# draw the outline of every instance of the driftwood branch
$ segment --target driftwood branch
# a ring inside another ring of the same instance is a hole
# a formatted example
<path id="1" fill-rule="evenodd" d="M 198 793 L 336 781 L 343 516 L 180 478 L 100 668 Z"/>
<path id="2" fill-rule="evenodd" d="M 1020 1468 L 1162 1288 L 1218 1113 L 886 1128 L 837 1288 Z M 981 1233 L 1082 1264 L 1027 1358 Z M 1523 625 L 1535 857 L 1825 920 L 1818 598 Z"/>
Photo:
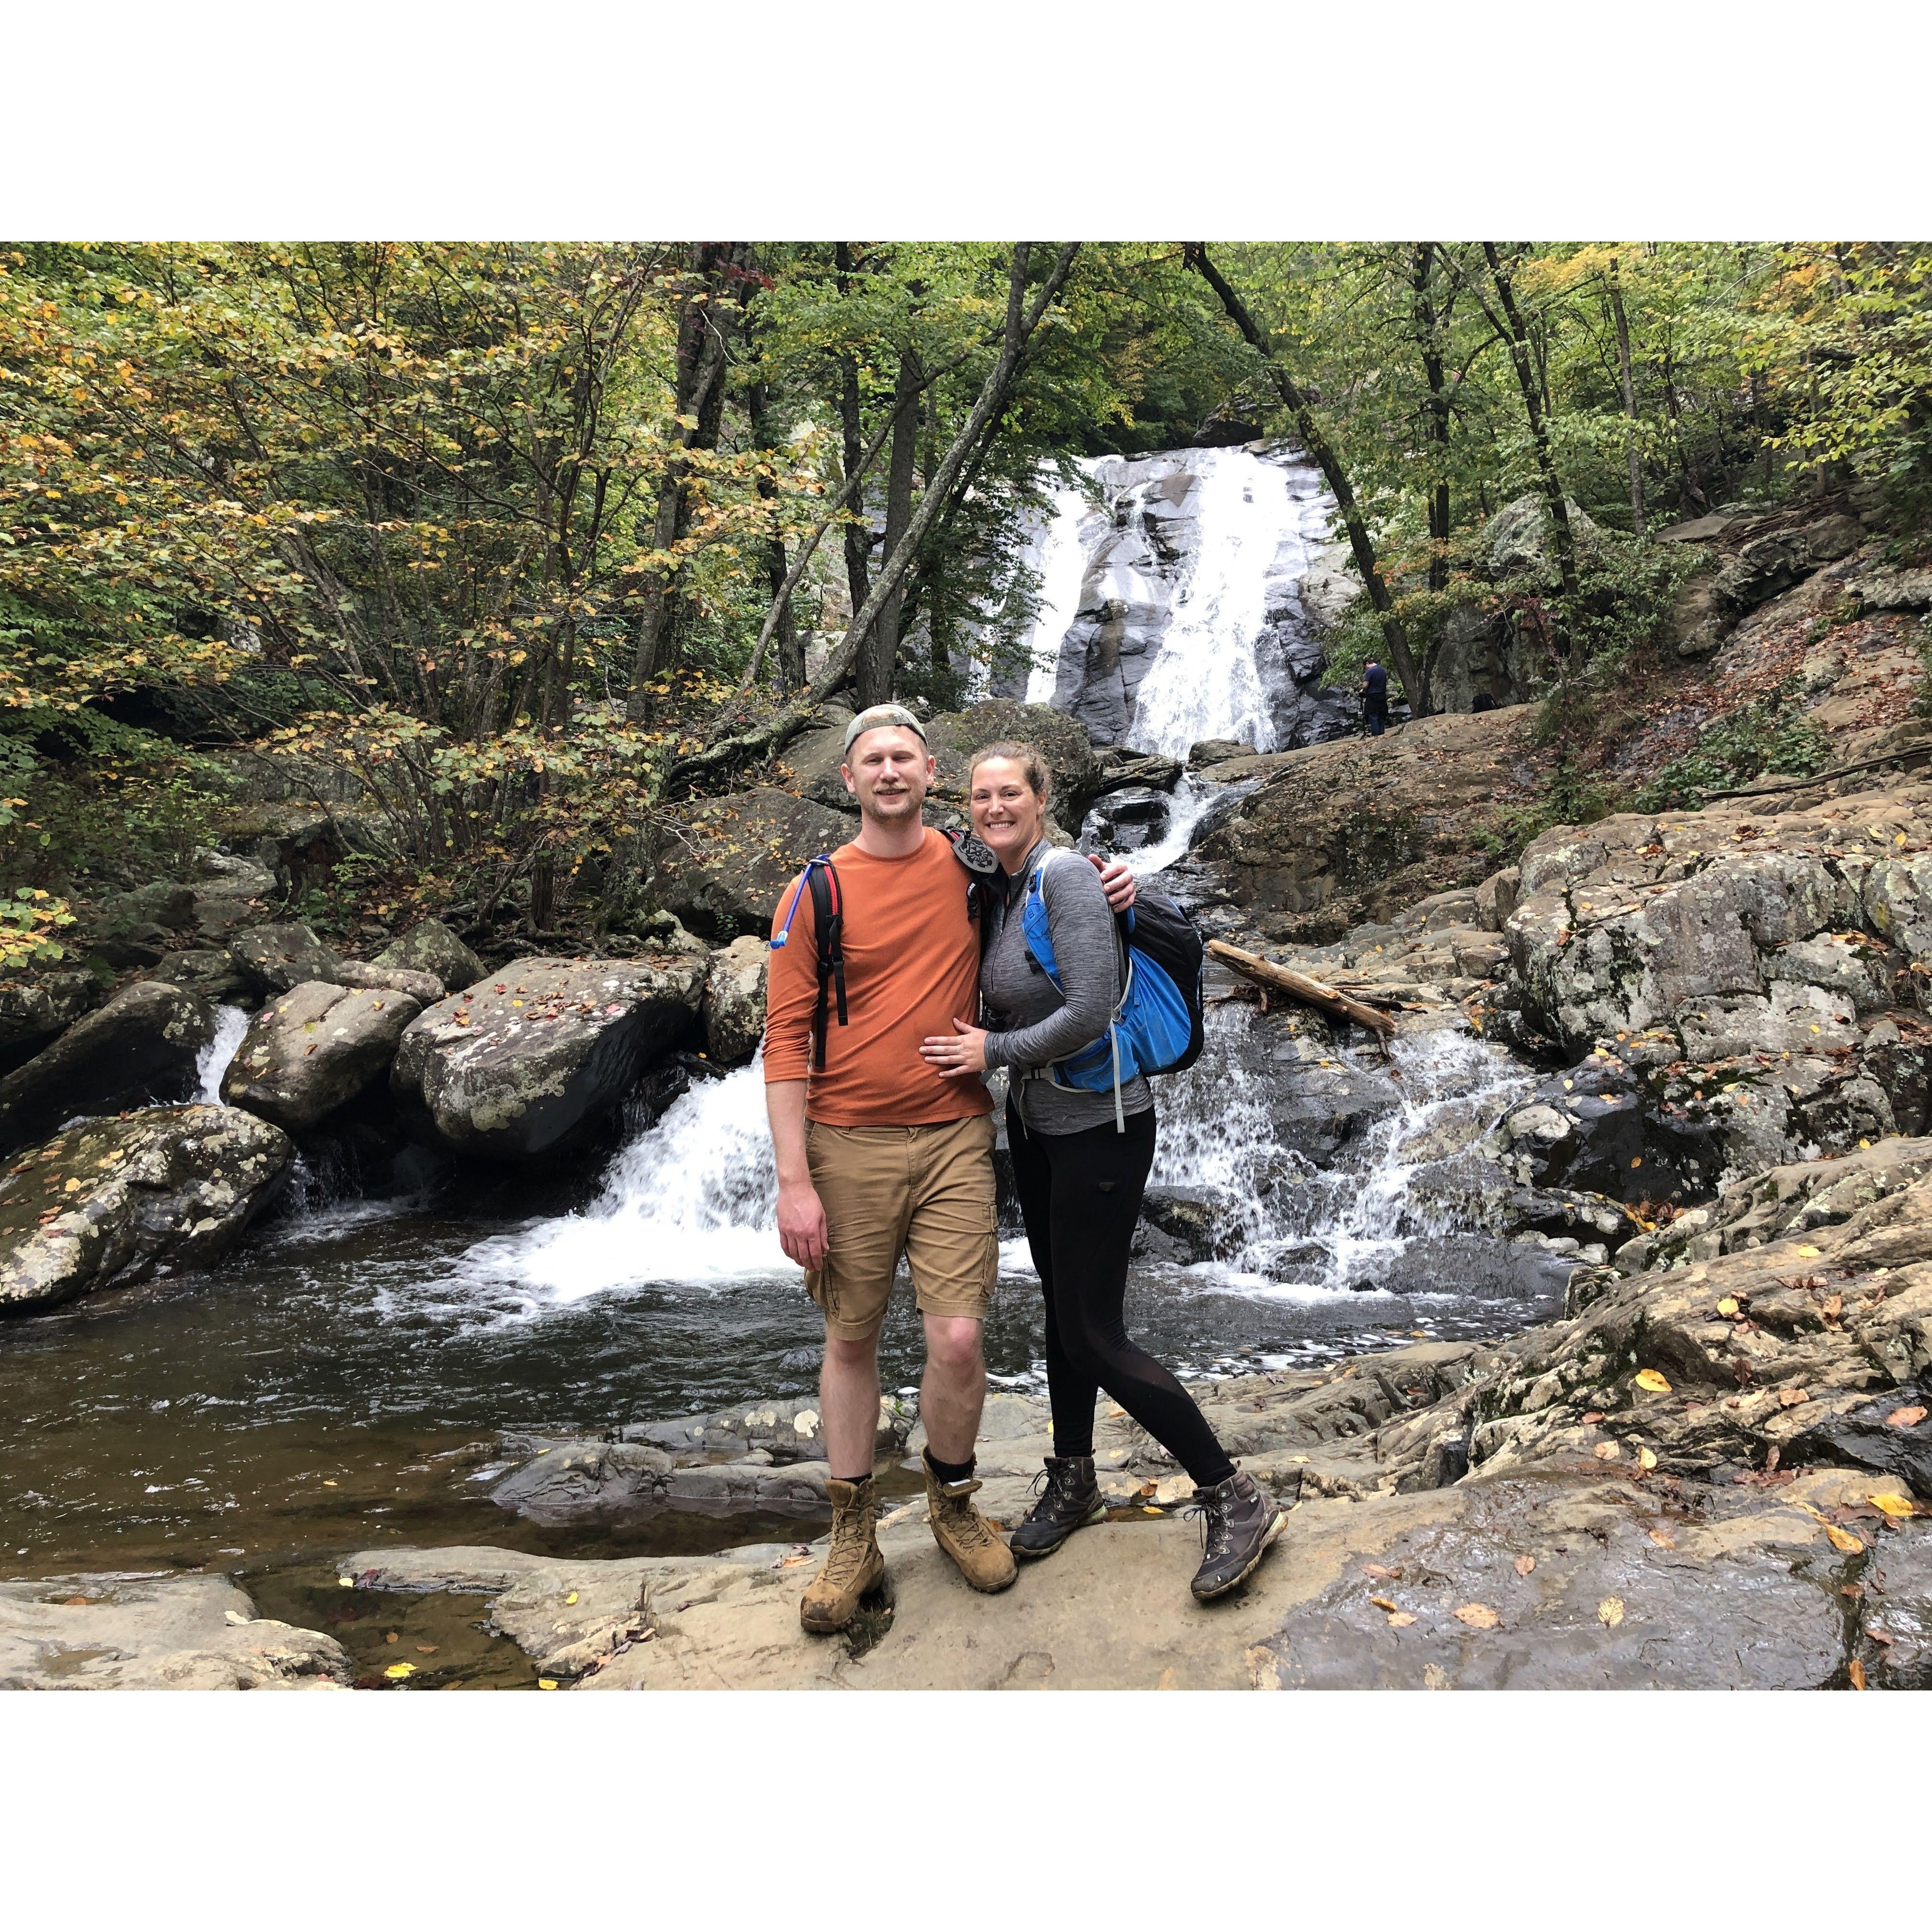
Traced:
<path id="1" fill-rule="evenodd" d="M 1394 1033 L 1394 1023 L 1385 1015 L 1314 979 L 1218 939 L 1208 941 L 1207 952 L 1246 977 L 1264 987 L 1284 992 L 1303 1003 L 1370 1030 L 1384 1039 Z"/>
<path id="2" fill-rule="evenodd" d="M 1802 791 L 1844 777 L 1894 764 L 1904 765 L 1922 762 L 1932 757 L 1932 744 L 1920 744 L 1866 760 L 1827 769 L 1805 777 L 1790 778 L 1742 788 L 1712 791 L 1703 794 L 1706 803 L 1720 800 L 1766 796 Z"/>

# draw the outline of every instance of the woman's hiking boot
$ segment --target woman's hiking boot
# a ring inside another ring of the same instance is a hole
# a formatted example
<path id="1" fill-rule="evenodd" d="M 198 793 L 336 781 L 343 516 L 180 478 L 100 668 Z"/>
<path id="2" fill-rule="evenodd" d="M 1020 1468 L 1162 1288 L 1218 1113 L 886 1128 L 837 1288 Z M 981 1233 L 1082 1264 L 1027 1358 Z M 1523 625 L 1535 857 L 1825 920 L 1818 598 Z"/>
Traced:
<path id="1" fill-rule="evenodd" d="M 1236 1588 L 1251 1575 L 1286 1522 L 1286 1513 L 1249 1475 L 1238 1471 L 1216 1486 L 1196 1488 L 1192 1510 L 1203 1518 L 1204 1558 L 1190 1586 L 1195 1598 L 1204 1603 Z"/>
<path id="2" fill-rule="evenodd" d="M 1017 1568 L 1014 1556 L 991 1524 L 980 1513 L 970 1498 L 980 1486 L 976 1478 L 946 1483 L 938 1477 L 928 1462 L 925 1467 L 931 1527 L 939 1547 L 953 1561 L 967 1582 L 976 1590 L 992 1593 L 1004 1590 L 1014 1582 Z"/>
<path id="3" fill-rule="evenodd" d="M 1036 1478 L 1036 1486 L 1044 1481 L 1043 1492 L 1012 1537 L 1011 1550 L 1016 1556 L 1036 1558 L 1047 1556 L 1059 1549 L 1076 1529 L 1102 1518 L 1106 1508 L 1098 1490 L 1093 1456 L 1058 1457 L 1047 1456 L 1042 1478 Z"/>
<path id="4" fill-rule="evenodd" d="M 825 1634 L 843 1630 L 853 1619 L 862 1598 L 884 1578 L 886 1566 L 874 1535 L 878 1503 L 874 1479 L 868 1476 L 857 1484 L 832 1478 L 826 1484 L 834 1510 L 830 1546 L 824 1562 L 800 1600 L 800 1621 L 806 1631 Z"/>

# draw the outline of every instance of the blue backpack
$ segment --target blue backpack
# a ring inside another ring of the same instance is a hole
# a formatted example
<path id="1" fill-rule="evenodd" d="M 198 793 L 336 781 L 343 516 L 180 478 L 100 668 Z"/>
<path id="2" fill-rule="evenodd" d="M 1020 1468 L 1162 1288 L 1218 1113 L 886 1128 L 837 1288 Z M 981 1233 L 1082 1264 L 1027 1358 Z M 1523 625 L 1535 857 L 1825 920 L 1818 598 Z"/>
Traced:
<path id="1" fill-rule="evenodd" d="M 1154 1076 L 1181 1072 L 1193 1065 L 1202 1051 L 1204 1019 L 1202 982 L 1205 953 L 1198 934 L 1185 910 L 1165 895 L 1142 892 L 1133 907 L 1116 919 L 1122 963 L 1122 991 L 1106 1035 L 1046 1070 L 1056 1084 L 1084 1091 L 1114 1091 L 1118 1130 L 1125 1131 L 1120 1089 L 1136 1075 Z M 1023 928 L 1029 955 L 1064 996 L 1042 891 L 1042 877 L 1050 851 L 1032 871 L 1023 911 Z"/>

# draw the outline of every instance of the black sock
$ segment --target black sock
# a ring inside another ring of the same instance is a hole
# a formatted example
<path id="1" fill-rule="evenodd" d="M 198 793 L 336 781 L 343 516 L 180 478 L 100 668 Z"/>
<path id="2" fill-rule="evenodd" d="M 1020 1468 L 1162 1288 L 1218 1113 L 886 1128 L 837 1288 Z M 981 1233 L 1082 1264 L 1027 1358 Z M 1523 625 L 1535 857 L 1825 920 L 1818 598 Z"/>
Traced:
<path id="1" fill-rule="evenodd" d="M 956 1464 L 941 1461 L 928 1448 L 923 1453 L 925 1460 L 934 1476 L 942 1483 L 950 1484 L 965 1481 L 971 1478 L 976 1460 L 970 1456 L 964 1463 Z"/>
<path id="2" fill-rule="evenodd" d="M 869 1469 L 862 1474 L 836 1478 L 833 1479 L 858 1486 L 872 1480 L 874 1472 Z"/>

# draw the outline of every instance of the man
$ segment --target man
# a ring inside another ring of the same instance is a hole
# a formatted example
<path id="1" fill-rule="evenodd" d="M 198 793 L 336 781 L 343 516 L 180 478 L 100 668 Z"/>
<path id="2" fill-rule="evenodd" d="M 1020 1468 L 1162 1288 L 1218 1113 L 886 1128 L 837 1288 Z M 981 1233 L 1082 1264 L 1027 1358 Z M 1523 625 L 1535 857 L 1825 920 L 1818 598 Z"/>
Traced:
<path id="1" fill-rule="evenodd" d="M 1388 711 L 1388 672 L 1378 661 L 1370 660 L 1366 668 L 1363 687 L 1364 718 L 1369 735 L 1383 736 Z"/>
<path id="2" fill-rule="evenodd" d="M 973 1503 L 975 1441 L 986 1392 L 981 1330 L 998 1274 L 998 1244 L 990 1096 L 982 1083 L 944 1079 L 921 1056 L 920 1043 L 977 1009 L 980 942 L 964 871 L 944 836 L 924 825 L 920 812 L 936 770 L 918 719 L 903 706 L 884 704 L 855 716 L 845 734 L 842 780 L 860 806 L 860 835 L 833 854 L 841 908 L 846 1023 L 826 1025 L 824 1067 L 811 1066 L 812 1022 L 818 992 L 812 896 L 795 879 L 778 902 L 770 966 L 764 1070 L 778 1180 L 778 1232 L 785 1254 L 801 1266 L 826 1323 L 820 1403 L 835 1516 L 829 1554 L 800 1603 L 801 1622 L 812 1632 L 842 1629 L 884 1572 L 876 1539 L 873 1468 L 880 1400 L 876 1347 L 899 1256 L 906 1255 L 927 1342 L 921 1402 L 930 1521 L 935 1540 L 974 1589 L 998 1592 L 1014 1580 L 1014 1558 Z M 1102 873 L 1118 908 L 1132 902 L 1133 879 L 1116 865 Z"/>

